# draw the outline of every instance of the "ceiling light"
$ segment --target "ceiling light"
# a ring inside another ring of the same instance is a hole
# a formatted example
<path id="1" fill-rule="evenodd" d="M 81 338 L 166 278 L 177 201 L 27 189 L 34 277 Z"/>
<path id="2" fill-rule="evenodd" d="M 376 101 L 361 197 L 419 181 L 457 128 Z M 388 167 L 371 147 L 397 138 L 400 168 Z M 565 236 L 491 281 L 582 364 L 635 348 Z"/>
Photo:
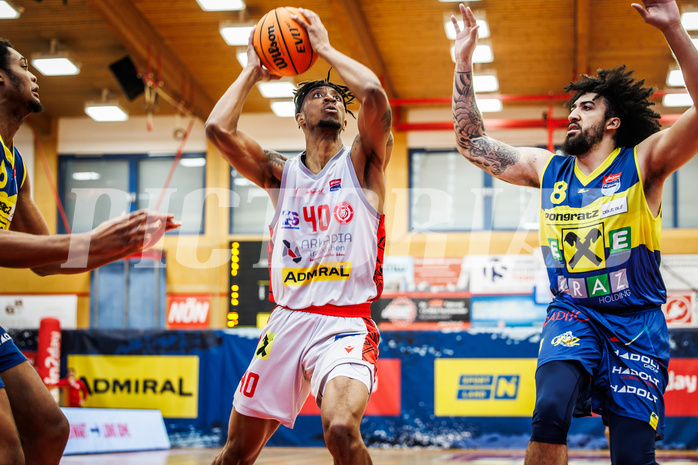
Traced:
<path id="1" fill-rule="evenodd" d="M 482 75 L 476 75 L 473 77 L 474 83 L 474 90 L 477 92 L 493 92 L 499 90 L 498 78 L 494 75 L 490 75 L 484 74 Z"/>
<path id="2" fill-rule="evenodd" d="M 180 164 L 184 167 L 202 167 L 206 165 L 206 159 L 204 158 L 181 158 L 180 160 Z"/>
<path id="3" fill-rule="evenodd" d="M 494 61 L 493 52 L 491 46 L 487 44 L 483 44 L 481 45 L 477 45 L 473 54 L 472 59 L 472 63 L 489 63 Z M 453 62 L 455 62 L 455 46 L 451 46 L 451 57 Z"/>
<path id="4" fill-rule="evenodd" d="M 244 69 L 246 67 L 248 62 L 248 58 L 246 49 L 239 51 L 236 53 L 236 57 L 238 61 Z"/>
<path id="5" fill-rule="evenodd" d="M 124 121 L 128 120 L 128 115 L 117 103 L 95 102 L 85 104 L 85 112 L 94 120 L 100 122 L 111 122 Z"/>
<path id="6" fill-rule="evenodd" d="M 685 83 L 682 71 L 677 69 L 678 70 L 670 70 L 667 76 L 666 84 L 669 86 L 680 87 L 685 86 Z"/>
<path id="7" fill-rule="evenodd" d="M 687 12 L 682 14 L 681 18 L 681 22 L 685 29 L 690 31 L 694 30 L 698 30 L 698 12 Z"/>
<path id="8" fill-rule="evenodd" d="M 227 44 L 233 46 L 238 46 L 247 45 L 250 39 L 250 35 L 255 26 L 252 25 L 242 26 L 221 25 L 220 32 Z"/>
<path id="9" fill-rule="evenodd" d="M 50 51 L 46 54 L 31 54 L 31 63 L 40 73 L 46 76 L 75 75 L 80 72 L 79 66 L 71 60 L 67 53 L 63 52 L 59 52 L 59 44 L 56 39 L 52 39 L 50 43 Z"/>
<path id="10" fill-rule="evenodd" d="M 17 8 L 12 6 L 8 1 L 4 0 L 0 0 L 0 19 L 13 19 L 18 17 L 23 10 L 22 8 Z"/>
<path id="11" fill-rule="evenodd" d="M 109 94 L 109 90 L 105 88 L 102 91 L 102 97 L 101 101 L 85 102 L 85 111 L 93 120 L 100 122 L 111 122 L 124 121 L 128 120 L 128 114 L 119 106 L 118 102 L 112 100 L 108 100 Z"/>
<path id="12" fill-rule="evenodd" d="M 439 2 L 449 3 L 450 2 L 463 2 L 463 0 L 439 0 Z M 478 1 L 480 0 L 467 0 L 468 3 Z"/>
<path id="13" fill-rule="evenodd" d="M 456 33 L 455 28 L 449 16 L 444 22 L 445 31 L 448 39 L 452 40 L 456 40 Z M 485 38 L 489 37 L 490 33 L 488 23 L 484 20 L 477 19 L 476 22 L 480 27 L 478 31 L 478 38 Z M 458 21 L 459 27 L 461 31 L 463 28 L 463 21 Z"/>
<path id="14" fill-rule="evenodd" d="M 497 99 L 477 99 L 477 105 L 480 112 L 497 112 L 502 111 L 503 106 L 501 100 Z"/>
<path id="15" fill-rule="evenodd" d="M 666 107 L 688 107 L 693 105 L 693 101 L 691 97 L 688 93 L 683 94 L 665 94 L 662 100 L 662 105 Z"/>
<path id="16" fill-rule="evenodd" d="M 294 102 L 290 101 L 279 101 L 277 102 L 272 102 L 271 105 L 272 111 L 279 117 L 295 117 L 295 106 Z"/>
<path id="17" fill-rule="evenodd" d="M 53 56 L 46 56 L 42 57 L 37 55 L 33 55 L 31 61 L 32 65 L 42 74 L 45 76 L 74 75 L 80 73 L 80 68 L 67 57 Z"/>
<path id="18" fill-rule="evenodd" d="M 241 0 L 196 0 L 200 7 L 205 11 L 237 11 L 245 9 L 245 3 Z"/>
<path id="19" fill-rule="evenodd" d="M 259 90 L 263 97 L 270 98 L 293 98 L 294 94 L 295 86 L 292 82 L 284 81 L 277 81 L 275 82 L 261 82 L 258 84 Z"/>
<path id="20" fill-rule="evenodd" d="M 96 172 L 74 172 L 72 175 L 72 179 L 78 181 L 84 181 L 99 180 L 101 177 L 100 173 Z"/>

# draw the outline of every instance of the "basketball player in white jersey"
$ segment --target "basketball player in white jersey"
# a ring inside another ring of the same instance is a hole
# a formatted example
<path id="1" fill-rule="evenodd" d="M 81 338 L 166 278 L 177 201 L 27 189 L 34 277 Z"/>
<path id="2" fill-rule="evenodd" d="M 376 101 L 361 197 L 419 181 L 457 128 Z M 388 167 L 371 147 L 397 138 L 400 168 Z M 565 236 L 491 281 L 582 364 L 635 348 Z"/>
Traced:
<path id="1" fill-rule="evenodd" d="M 270 260 L 271 295 L 276 305 L 261 337 L 251 363 L 234 396 L 227 443 L 213 464 L 253 463 L 280 423 L 291 428 L 311 389 L 320 407 L 325 441 L 335 464 L 372 464 L 358 428 L 375 382 L 375 363 L 378 352 L 379 333 L 370 317 L 370 302 L 378 298 L 382 290 L 382 264 L 385 239 L 383 212 L 385 197 L 385 171 L 392 150 L 391 115 L 388 99 L 376 75 L 364 66 L 333 48 L 317 13 L 300 9 L 307 20 L 296 18 L 307 31 L 314 51 L 335 69 L 347 86 L 320 80 L 300 84 L 295 95 L 296 121 L 305 134 L 306 149 L 299 157 L 288 160 L 277 153 L 262 148 L 259 143 L 237 128 L 245 98 L 257 82 L 273 78 L 262 66 L 252 46 L 248 45 L 248 64 L 214 108 L 206 124 L 207 136 L 236 170 L 268 192 L 276 209 L 271 225 Z M 340 136 L 346 125 L 346 105 L 355 98 L 362 104 L 358 116 L 358 135 L 350 148 L 344 146 Z"/>

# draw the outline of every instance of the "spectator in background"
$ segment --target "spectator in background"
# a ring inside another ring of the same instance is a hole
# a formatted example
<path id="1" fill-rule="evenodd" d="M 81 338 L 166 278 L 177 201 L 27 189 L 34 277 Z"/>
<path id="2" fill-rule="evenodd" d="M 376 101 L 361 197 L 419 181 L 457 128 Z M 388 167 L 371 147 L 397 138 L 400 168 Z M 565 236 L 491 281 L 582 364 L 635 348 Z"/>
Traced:
<path id="1" fill-rule="evenodd" d="M 75 371 L 73 368 L 69 368 L 67 372 L 67 377 L 59 380 L 56 384 L 46 385 L 50 388 L 55 387 L 65 388 L 64 392 L 67 392 L 68 398 L 67 407 L 82 407 L 88 396 L 88 391 L 87 387 L 83 381 L 76 377 Z"/>

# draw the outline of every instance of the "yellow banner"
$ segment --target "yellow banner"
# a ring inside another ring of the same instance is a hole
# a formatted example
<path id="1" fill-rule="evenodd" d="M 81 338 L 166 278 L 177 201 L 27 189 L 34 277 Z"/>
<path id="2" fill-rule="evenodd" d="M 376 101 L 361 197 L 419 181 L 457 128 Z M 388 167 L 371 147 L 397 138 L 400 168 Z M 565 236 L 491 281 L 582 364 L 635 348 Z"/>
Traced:
<path id="1" fill-rule="evenodd" d="M 167 418 L 197 418 L 198 411 L 199 358 L 195 356 L 156 356 L 146 355 L 142 356 L 100 355 L 68 355 L 68 366 L 74 368 L 78 377 L 85 380 L 90 394 L 85 403 L 84 407 L 109 408 L 157 409 Z"/>
<path id="2" fill-rule="evenodd" d="M 535 379 L 536 359 L 488 359 L 435 359 L 435 416 L 502 417 L 531 417 L 535 402 Z"/>

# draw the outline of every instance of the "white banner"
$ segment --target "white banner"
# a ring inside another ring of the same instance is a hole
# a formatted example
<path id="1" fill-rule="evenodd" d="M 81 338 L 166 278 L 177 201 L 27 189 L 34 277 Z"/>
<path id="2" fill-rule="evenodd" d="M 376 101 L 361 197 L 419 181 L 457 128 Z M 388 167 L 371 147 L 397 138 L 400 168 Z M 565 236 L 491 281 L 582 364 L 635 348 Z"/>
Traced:
<path id="1" fill-rule="evenodd" d="M 540 268 L 544 268 L 542 260 L 538 255 L 472 255 L 466 257 L 464 265 L 468 268 L 470 277 L 470 292 L 474 294 L 532 294 L 536 283 L 536 271 Z"/>
<path id="2" fill-rule="evenodd" d="M 0 326 L 6 329 L 38 329 L 41 318 L 48 317 L 58 318 L 62 329 L 77 329 L 77 295 L 0 295 Z"/>
<path id="3" fill-rule="evenodd" d="M 170 443 L 166 430 L 162 414 L 159 410 L 84 408 L 61 408 L 70 424 L 70 434 L 64 455 L 78 454 L 169 449 Z"/>

